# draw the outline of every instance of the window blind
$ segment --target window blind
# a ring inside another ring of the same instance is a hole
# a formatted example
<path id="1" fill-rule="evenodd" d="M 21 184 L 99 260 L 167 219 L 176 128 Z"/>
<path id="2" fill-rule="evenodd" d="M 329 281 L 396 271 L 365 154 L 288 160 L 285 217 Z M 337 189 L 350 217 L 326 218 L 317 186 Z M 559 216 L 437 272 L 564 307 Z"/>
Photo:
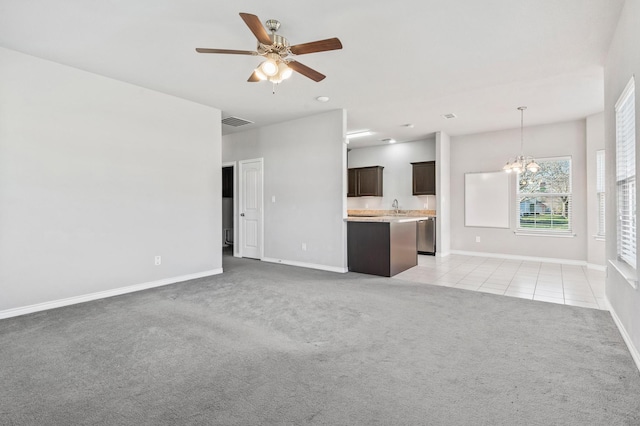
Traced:
<path id="1" fill-rule="evenodd" d="M 619 259 L 625 262 L 634 268 L 636 267 L 636 203 L 635 160 L 635 84 L 633 76 L 615 106 L 616 126 L 616 172 L 617 206 L 618 215 L 617 222 L 617 248 Z"/>
<path id="2" fill-rule="evenodd" d="M 596 187 L 598 207 L 598 229 L 597 236 L 605 236 L 605 150 L 598 150 L 596 153 Z"/>

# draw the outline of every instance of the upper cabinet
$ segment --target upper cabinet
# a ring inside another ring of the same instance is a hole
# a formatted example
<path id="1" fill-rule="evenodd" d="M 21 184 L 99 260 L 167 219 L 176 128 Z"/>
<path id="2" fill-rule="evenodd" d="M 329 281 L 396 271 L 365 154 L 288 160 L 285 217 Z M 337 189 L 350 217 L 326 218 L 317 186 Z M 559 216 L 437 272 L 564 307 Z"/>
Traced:
<path id="1" fill-rule="evenodd" d="M 355 168 L 351 168 L 349 169 L 348 170 L 348 191 L 347 196 L 350 197 L 356 197 L 357 195 L 357 172 Z"/>
<path id="2" fill-rule="evenodd" d="M 383 196 L 383 166 L 370 166 L 372 167 L 352 168 L 348 169 L 348 197 L 371 196 Z"/>
<path id="3" fill-rule="evenodd" d="M 413 167 L 413 182 L 412 186 L 413 190 L 413 195 L 436 195 L 436 189 L 435 166 L 435 161 L 428 161 L 424 162 L 419 162 L 411 163 Z"/>

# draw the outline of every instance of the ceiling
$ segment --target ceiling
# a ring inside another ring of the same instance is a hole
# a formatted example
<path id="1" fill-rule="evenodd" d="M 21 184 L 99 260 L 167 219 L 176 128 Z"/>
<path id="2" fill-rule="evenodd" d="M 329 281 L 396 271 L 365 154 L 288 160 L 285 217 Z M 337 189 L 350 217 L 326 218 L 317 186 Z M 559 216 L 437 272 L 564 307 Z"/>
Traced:
<path id="1" fill-rule="evenodd" d="M 518 106 L 526 105 L 525 126 L 577 119 L 603 110 L 603 62 L 624 0 L 403 0 L 392 2 L 326 0 L 310 2 L 297 0 L 238 0 L 231 2 L 195 0 L 0 0 L 0 46 L 221 109 L 223 117 L 236 116 L 256 123 L 236 128 L 223 125 L 224 134 L 284 121 L 339 108 L 347 109 L 349 131 L 372 129 L 375 135 L 351 141 L 352 148 L 383 143 L 381 139 L 394 138 L 400 142 L 424 139 L 441 130 L 453 136 L 516 127 L 520 125 Z M 261 20 L 276 19 L 281 22 L 279 33 L 295 44 L 338 36 L 344 49 L 300 56 L 296 59 L 328 76 L 319 84 L 299 74 L 277 86 L 275 95 L 269 82 L 250 83 L 246 81 L 261 59 L 253 56 L 197 54 L 196 47 L 254 50 L 257 44 L 254 37 L 237 13 L 255 13 Z M 329 103 L 316 102 L 317 96 L 329 96 Z M 454 112 L 455 120 L 441 117 Z"/>

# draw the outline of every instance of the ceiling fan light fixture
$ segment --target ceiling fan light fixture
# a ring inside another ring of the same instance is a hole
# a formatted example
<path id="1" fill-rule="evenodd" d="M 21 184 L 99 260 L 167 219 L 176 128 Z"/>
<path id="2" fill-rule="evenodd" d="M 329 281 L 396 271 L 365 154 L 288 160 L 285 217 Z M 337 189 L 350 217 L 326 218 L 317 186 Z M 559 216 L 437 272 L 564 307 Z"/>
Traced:
<path id="1" fill-rule="evenodd" d="M 262 63 L 259 67 L 264 74 L 269 77 L 273 76 L 277 73 L 278 69 L 276 64 L 271 60 L 267 60 Z"/>
<path id="2" fill-rule="evenodd" d="M 290 78 L 293 72 L 293 70 L 286 64 L 287 63 L 283 61 L 278 64 L 278 75 L 281 80 L 284 80 Z"/>
<path id="3" fill-rule="evenodd" d="M 297 61 L 284 59 L 291 55 L 300 55 L 342 49 L 342 44 L 338 38 L 333 38 L 293 45 L 283 36 L 276 33 L 280 26 L 279 21 L 272 19 L 266 21 L 266 28 L 262 24 L 257 16 L 249 13 L 240 13 L 240 16 L 246 25 L 256 38 L 257 46 L 255 51 L 228 49 L 206 48 L 196 48 L 196 52 L 203 53 L 244 55 L 259 56 L 264 57 L 263 61 L 249 78 L 247 82 L 255 82 L 261 80 L 266 80 L 276 84 L 290 77 L 294 71 L 316 82 L 322 81 L 326 76 L 311 68 Z M 267 33 L 267 28 L 271 33 Z"/>
<path id="4" fill-rule="evenodd" d="M 256 77 L 263 81 L 266 80 L 267 80 L 267 76 L 264 74 L 260 68 L 261 67 L 259 67 L 254 70 L 254 72 Z"/>
<path id="5" fill-rule="evenodd" d="M 278 65 L 274 59 L 270 57 L 268 59 L 261 63 L 259 67 L 263 74 L 269 77 L 275 76 L 278 72 Z"/>

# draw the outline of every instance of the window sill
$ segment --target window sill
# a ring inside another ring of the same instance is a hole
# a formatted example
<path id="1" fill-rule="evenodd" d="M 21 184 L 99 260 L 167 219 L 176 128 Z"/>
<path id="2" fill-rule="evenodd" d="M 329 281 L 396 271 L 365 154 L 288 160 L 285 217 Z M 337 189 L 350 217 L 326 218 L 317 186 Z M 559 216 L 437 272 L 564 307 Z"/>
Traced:
<path id="1" fill-rule="evenodd" d="M 595 234 L 597 235 L 593 235 L 593 238 L 597 241 L 606 241 L 605 236 L 603 235 L 599 235 Z"/>
<path id="2" fill-rule="evenodd" d="M 635 289 L 639 288 L 638 287 L 638 281 L 637 270 L 632 267 L 626 263 L 621 261 L 615 260 L 608 260 L 609 264 Z"/>
<path id="3" fill-rule="evenodd" d="M 576 236 L 576 234 L 569 232 L 550 232 L 538 231 L 540 232 L 532 231 L 517 230 L 513 233 L 518 236 L 524 236 L 547 237 L 568 238 L 572 238 Z"/>

